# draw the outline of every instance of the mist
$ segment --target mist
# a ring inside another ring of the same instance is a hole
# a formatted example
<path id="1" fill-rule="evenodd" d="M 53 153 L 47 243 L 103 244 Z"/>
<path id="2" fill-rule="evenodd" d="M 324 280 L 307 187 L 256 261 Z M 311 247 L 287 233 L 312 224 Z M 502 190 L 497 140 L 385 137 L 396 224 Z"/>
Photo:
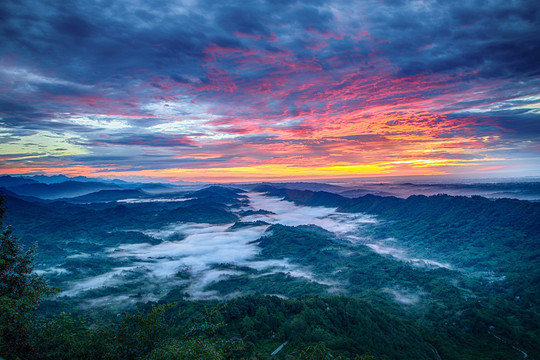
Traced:
<path id="1" fill-rule="evenodd" d="M 192 200 L 192 198 L 131 198 L 129 199 L 122 199 L 117 201 L 117 202 L 122 203 L 153 203 L 166 202 L 164 203 L 173 202 L 182 202 L 190 200 Z"/>
<path id="2" fill-rule="evenodd" d="M 390 238 L 385 241 L 378 242 L 366 243 L 365 245 L 371 249 L 375 252 L 381 255 L 390 256 L 397 259 L 408 263 L 413 266 L 423 268 L 445 268 L 451 270 L 456 270 L 450 263 L 445 263 L 430 259 L 417 258 L 412 256 L 404 249 L 393 245 L 398 240 Z M 392 245 L 389 245 L 390 242 Z"/>
<path id="3" fill-rule="evenodd" d="M 361 225 L 370 224 L 376 224 L 377 220 L 374 216 L 362 214 L 338 213 L 335 208 L 299 206 L 292 202 L 283 200 L 277 197 L 264 196 L 262 193 L 247 193 L 250 201 L 250 210 L 257 210 L 261 209 L 273 212 L 275 214 L 260 214 L 243 217 L 243 221 L 255 221 L 259 220 L 267 222 L 271 224 L 280 224 L 289 226 L 308 225 L 313 224 L 321 227 L 328 231 L 332 232 L 341 237 L 356 236 Z"/>
<path id="4" fill-rule="evenodd" d="M 125 244 L 106 250 L 106 256 L 113 258 L 126 265 L 112 269 L 108 272 L 73 283 L 69 290 L 63 293 L 64 296 L 73 296 L 85 291 L 105 287 L 122 286 L 128 284 L 131 288 L 157 298 L 167 290 L 180 287 L 193 299 L 209 299 L 220 298 L 219 293 L 208 289 L 209 285 L 235 276 L 247 274 L 240 268 L 247 267 L 255 271 L 248 277 L 260 277 L 280 273 L 329 286 L 329 291 L 339 291 L 342 285 L 332 279 L 315 276 L 309 267 L 299 264 L 288 258 L 266 260 L 258 257 L 261 250 L 255 242 L 264 235 L 270 225 L 253 226 L 230 230 L 231 224 L 214 225 L 201 223 L 172 223 L 164 228 L 143 231 L 147 235 L 162 241 L 156 245 L 145 243 Z M 449 267 L 450 265 L 426 259 L 417 259 L 408 255 L 406 251 L 385 243 L 375 243 L 363 235 L 363 227 L 378 223 L 374 215 L 339 213 L 335 208 L 298 206 L 292 202 L 258 193 L 247 193 L 249 204 L 238 210 L 239 215 L 241 211 L 254 210 L 266 210 L 272 214 L 258 214 L 240 217 L 240 221 L 246 222 L 263 221 L 269 224 L 281 224 L 289 226 L 309 225 L 313 224 L 335 234 L 337 238 L 361 245 L 366 245 L 379 254 L 391 256 L 410 263 L 414 266 Z M 96 305 L 106 301 L 95 300 Z"/>
<path id="5" fill-rule="evenodd" d="M 492 199 L 503 198 L 511 198 L 523 200 L 536 201 L 540 201 L 540 189 L 536 178 L 525 179 L 521 178 L 513 179 L 468 179 L 422 178 L 395 178 L 390 181 L 387 179 L 380 179 L 377 181 L 367 181 L 337 182 L 333 185 L 343 186 L 343 190 L 338 190 L 334 189 L 333 192 L 349 197 L 356 197 L 371 194 L 383 196 L 394 196 L 404 198 L 414 195 L 423 195 L 430 196 L 440 194 L 445 194 L 453 196 L 472 196 L 477 195 Z"/>
<path id="6" fill-rule="evenodd" d="M 388 293 L 392 296 L 393 300 L 403 305 L 417 305 L 426 294 L 424 291 L 418 291 L 414 292 L 410 290 L 394 289 L 390 289 L 388 288 L 383 290 Z"/>

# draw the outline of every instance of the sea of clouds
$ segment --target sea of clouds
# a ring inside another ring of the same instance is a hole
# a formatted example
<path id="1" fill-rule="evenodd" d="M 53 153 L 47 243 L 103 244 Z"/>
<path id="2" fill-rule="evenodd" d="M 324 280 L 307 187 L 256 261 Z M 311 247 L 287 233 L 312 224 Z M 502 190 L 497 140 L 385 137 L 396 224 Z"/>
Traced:
<path id="1" fill-rule="evenodd" d="M 309 268 L 296 263 L 288 258 L 267 260 L 258 258 L 260 249 L 254 241 L 263 236 L 269 225 L 245 227 L 234 230 L 228 230 L 232 224 L 216 225 L 197 223 L 173 223 L 163 228 L 148 231 L 144 233 L 163 241 L 156 245 L 144 243 L 132 244 L 124 244 L 108 250 L 107 255 L 130 265 L 115 268 L 105 273 L 76 282 L 62 295 L 73 296 L 87 290 L 129 283 L 133 285 L 134 291 L 154 294 L 155 299 L 166 289 L 182 286 L 190 297 L 196 299 L 219 298 L 218 292 L 207 290 L 208 285 L 244 273 L 239 267 L 248 267 L 257 271 L 257 277 L 278 272 L 335 287 L 339 285 L 330 278 L 322 278 L 312 273 Z M 248 222 L 263 221 L 269 224 L 280 224 L 293 226 L 314 224 L 336 234 L 339 238 L 353 242 L 362 239 L 362 227 L 368 224 L 377 224 L 376 218 L 365 214 L 338 213 L 335 208 L 300 206 L 280 198 L 267 196 L 261 193 L 246 193 L 249 199 L 249 205 L 238 210 L 267 210 L 273 214 L 258 214 L 241 217 L 241 221 Z M 404 250 L 381 243 L 366 244 L 375 252 L 413 263 L 413 265 L 450 267 L 449 265 L 421 259 L 415 259 L 407 255 Z M 221 264 L 228 264 L 229 268 L 216 266 Z"/>

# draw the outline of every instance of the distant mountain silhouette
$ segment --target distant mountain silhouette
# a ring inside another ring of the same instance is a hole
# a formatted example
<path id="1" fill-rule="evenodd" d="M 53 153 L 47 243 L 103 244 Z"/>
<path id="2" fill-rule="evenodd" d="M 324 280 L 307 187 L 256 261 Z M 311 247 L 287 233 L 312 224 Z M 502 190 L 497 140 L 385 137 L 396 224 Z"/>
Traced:
<path id="1" fill-rule="evenodd" d="M 31 179 L 20 177 L 14 177 L 7 175 L 3 176 L 0 176 L 0 187 L 3 187 L 7 188 L 12 187 L 29 184 L 35 183 L 39 183 L 36 181 Z"/>
<path id="2" fill-rule="evenodd" d="M 126 199 L 147 197 L 149 195 L 143 191 L 139 189 L 133 189 L 135 190 L 127 189 L 101 190 L 87 194 L 75 197 L 64 199 L 69 202 L 80 203 L 105 202 L 111 202 Z"/>
<path id="3" fill-rule="evenodd" d="M 117 185 L 98 182 L 65 181 L 61 183 L 46 184 L 40 183 L 29 183 L 7 188 L 18 195 L 38 197 L 44 199 L 51 199 L 66 198 L 84 195 L 101 190 L 106 190 L 121 189 L 121 187 Z"/>

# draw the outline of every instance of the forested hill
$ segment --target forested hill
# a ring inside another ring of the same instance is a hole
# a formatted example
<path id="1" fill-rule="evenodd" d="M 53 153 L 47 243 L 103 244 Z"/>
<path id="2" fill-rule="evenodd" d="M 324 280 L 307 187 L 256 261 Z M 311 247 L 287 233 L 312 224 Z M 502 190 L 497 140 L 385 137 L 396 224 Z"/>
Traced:
<path id="1" fill-rule="evenodd" d="M 303 348 L 315 353 L 325 346 L 335 354 L 351 358 L 362 353 L 390 359 L 520 359 L 526 351 L 528 359 L 539 359 L 540 288 L 540 204 L 526 201 L 448 196 L 412 196 L 406 199 L 368 195 L 352 199 L 328 192 L 278 188 L 267 184 L 243 190 L 216 186 L 164 195 L 138 191 L 100 190 L 82 198 L 46 201 L 4 191 L 6 210 L 4 224 L 10 224 L 25 247 L 37 242 L 38 269 L 56 286 L 63 288 L 64 292 L 42 304 L 32 344 L 43 354 L 71 354 L 63 358 L 122 358 L 159 359 L 190 347 L 222 352 L 221 358 L 266 358 L 282 344 L 288 343 L 274 359 L 299 359 Z M 178 303 L 183 317 L 164 316 L 170 330 L 154 332 L 152 304 Z M 220 329 L 192 337 L 198 320 L 216 304 Z M 69 316 L 47 317 L 64 311 L 92 316 L 80 322 Z M 164 337 L 156 340 L 137 327 L 145 327 L 149 321 L 148 331 Z M 137 356 L 124 356 L 118 348 L 140 351 Z M 142 314 L 129 310 L 129 306 L 143 310 Z M 116 316 L 127 308 L 128 315 Z M 107 201 L 106 193 L 116 195 Z"/>
<path id="2" fill-rule="evenodd" d="M 494 225 L 509 226 L 517 230 L 524 230 L 531 234 L 540 232 L 540 203 L 513 199 L 502 199 L 492 200 L 479 196 L 468 197 L 464 196 L 434 195 L 435 196 L 414 195 L 405 199 L 391 196 L 366 195 L 351 199 L 338 194 L 321 191 L 315 192 L 308 190 L 298 190 L 278 188 L 268 185 L 264 185 L 254 189 L 263 192 L 270 196 L 277 196 L 300 205 L 336 207 L 343 212 L 360 212 L 398 219 L 411 218 L 438 221 L 451 220 L 450 217 L 468 219 L 472 221 L 480 221 L 486 225 Z"/>
<path id="3" fill-rule="evenodd" d="M 333 193 L 304 190 L 281 189 L 266 185 L 255 189 L 271 196 L 277 196 L 300 205 L 336 207 L 338 211 L 355 213 L 359 212 L 376 215 L 383 224 L 372 229 L 371 235 L 381 239 L 392 237 L 402 241 L 420 255 L 430 254 L 453 263 L 461 267 L 481 269 L 488 271 L 502 272 L 510 276 L 522 276 L 540 282 L 540 260 L 538 253 L 540 246 L 540 203 L 513 199 L 502 199 L 492 200 L 478 196 L 473 197 L 441 195 L 427 196 L 419 195 L 411 196 L 406 199 L 368 195 L 351 199 Z"/>
<path id="4" fill-rule="evenodd" d="M 411 219 L 437 222 L 439 224 L 458 227 L 473 223 L 478 227 L 491 226 L 501 226 L 524 232 L 528 235 L 535 235 L 540 233 L 540 202 L 534 202 L 512 199 L 502 199 L 492 200 L 479 196 L 466 197 L 462 196 L 436 195 L 432 196 L 416 195 L 404 199 L 391 196 L 386 197 L 373 195 L 368 195 L 351 199 L 333 193 L 304 190 L 279 189 L 269 186 L 263 186 L 255 190 L 264 192 L 270 196 L 277 196 L 300 205 L 336 207 L 340 212 L 361 212 L 380 216 L 390 219 L 400 220 Z"/>
<path id="5" fill-rule="evenodd" d="M 398 244 L 414 256 L 435 259 L 472 278 L 488 281 L 487 300 L 474 311 L 483 319 L 475 324 L 473 328 L 482 329 L 497 324 L 508 329 L 507 338 L 526 339 L 521 335 L 517 335 L 521 330 L 528 329 L 525 333 L 531 340 L 539 336 L 537 323 L 540 323 L 539 289 L 540 279 L 540 203 L 521 200 L 507 199 L 492 200 L 478 196 L 469 197 L 444 195 L 426 196 L 411 196 L 405 199 L 370 195 L 349 199 L 334 193 L 275 188 L 267 185 L 254 190 L 293 202 L 299 205 L 335 207 L 338 211 L 354 213 L 359 212 L 375 215 L 378 223 L 371 227 L 364 227 L 365 235 L 382 243 Z M 538 341 L 529 344 L 531 349 L 538 348 Z"/>

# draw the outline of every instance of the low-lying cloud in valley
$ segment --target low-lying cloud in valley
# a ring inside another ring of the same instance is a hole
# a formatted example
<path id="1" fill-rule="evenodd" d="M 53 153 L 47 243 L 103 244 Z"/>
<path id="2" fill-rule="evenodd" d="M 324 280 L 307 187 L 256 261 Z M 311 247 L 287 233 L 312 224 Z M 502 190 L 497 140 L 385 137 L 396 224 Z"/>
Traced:
<path id="1" fill-rule="evenodd" d="M 255 241 L 263 236 L 270 225 L 247 226 L 235 230 L 229 229 L 233 224 L 214 225 L 199 223 L 173 223 L 163 228 L 148 231 L 144 234 L 163 241 L 155 246 L 147 243 L 125 244 L 108 250 L 107 256 L 128 265 L 112 269 L 108 272 L 79 281 L 62 295 L 72 296 L 87 290 L 103 287 L 129 284 L 140 293 L 142 287 L 146 293 L 153 291 L 157 299 L 164 290 L 182 286 L 184 292 L 196 299 L 206 299 L 219 297 L 218 291 L 206 289 L 209 285 L 231 277 L 246 274 L 245 267 L 252 269 L 249 274 L 251 278 L 280 273 L 329 286 L 329 292 L 340 288 L 340 284 L 330 278 L 322 278 L 313 274 L 309 267 L 294 263 L 292 259 L 262 259 L 257 256 L 261 250 Z M 272 213 L 243 216 L 240 220 L 244 222 L 264 221 L 269 224 L 281 224 L 289 226 L 309 225 L 313 224 L 333 233 L 341 239 L 356 243 L 363 239 L 362 226 L 378 223 L 375 217 L 363 214 L 338 213 L 335 208 L 300 206 L 282 199 L 252 192 L 246 194 L 250 201 L 249 205 L 240 209 L 238 213 L 248 210 L 264 210 Z M 404 251 L 379 244 L 367 244 L 376 252 L 397 257 L 402 260 L 409 259 Z M 446 264 L 431 263 L 430 265 L 447 267 Z"/>
<path id="2" fill-rule="evenodd" d="M 266 196 L 260 193 L 247 193 L 250 200 L 250 206 L 255 210 L 261 209 L 270 211 L 275 214 L 257 214 L 244 217 L 243 221 L 255 221 L 259 220 L 274 224 L 280 224 L 290 226 L 306 225 L 313 224 L 321 227 L 340 236 L 345 236 L 357 234 L 359 226 L 363 224 L 374 224 L 378 222 L 373 216 L 362 214 L 338 213 L 335 208 L 300 206 L 288 201 L 283 200 L 279 198 Z"/>
<path id="3" fill-rule="evenodd" d="M 394 239 L 386 239 L 388 240 L 375 243 L 366 243 L 365 245 L 367 246 L 377 253 L 386 256 L 390 256 L 399 260 L 407 262 L 412 265 L 416 267 L 435 268 L 445 268 L 450 270 L 454 269 L 451 264 L 429 259 L 417 258 L 410 255 L 405 249 L 397 247 L 396 245 L 390 245 L 387 243 L 394 243 L 397 241 Z"/>

